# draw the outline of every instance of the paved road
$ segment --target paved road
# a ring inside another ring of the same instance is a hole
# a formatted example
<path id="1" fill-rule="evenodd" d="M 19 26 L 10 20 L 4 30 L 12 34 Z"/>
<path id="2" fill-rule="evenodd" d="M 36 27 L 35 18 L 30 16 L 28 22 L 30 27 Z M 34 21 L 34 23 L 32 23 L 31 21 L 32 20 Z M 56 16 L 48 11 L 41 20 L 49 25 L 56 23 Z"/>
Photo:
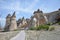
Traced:
<path id="1" fill-rule="evenodd" d="M 23 31 L 25 30 L 21 31 L 14 37 L 9 40 L 25 40 L 25 31 Z"/>

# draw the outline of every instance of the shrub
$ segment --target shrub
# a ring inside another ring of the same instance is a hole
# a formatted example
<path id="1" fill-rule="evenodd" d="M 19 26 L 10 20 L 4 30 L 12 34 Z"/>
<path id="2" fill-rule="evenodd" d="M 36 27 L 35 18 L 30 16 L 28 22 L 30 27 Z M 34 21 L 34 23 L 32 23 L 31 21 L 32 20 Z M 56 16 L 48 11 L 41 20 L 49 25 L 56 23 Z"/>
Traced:
<path id="1" fill-rule="evenodd" d="M 44 25 L 44 29 L 47 30 L 49 29 L 49 25 Z"/>
<path id="2" fill-rule="evenodd" d="M 30 30 L 48 30 L 49 29 L 49 25 L 40 25 L 36 27 L 31 27 Z"/>
<path id="3" fill-rule="evenodd" d="M 35 30 L 35 27 L 30 27 L 30 30 Z"/>
<path id="4" fill-rule="evenodd" d="M 39 30 L 48 30 L 49 27 L 46 25 L 41 25 L 36 29 Z"/>
<path id="5" fill-rule="evenodd" d="M 52 23 L 48 23 L 47 25 L 52 25 Z"/>
<path id="6" fill-rule="evenodd" d="M 19 29 L 16 29 L 12 31 L 17 31 Z"/>
<path id="7" fill-rule="evenodd" d="M 50 27 L 49 30 L 50 31 L 54 30 L 56 28 L 54 27 Z"/>
<path id="8" fill-rule="evenodd" d="M 57 23 L 60 25 L 60 22 Z"/>

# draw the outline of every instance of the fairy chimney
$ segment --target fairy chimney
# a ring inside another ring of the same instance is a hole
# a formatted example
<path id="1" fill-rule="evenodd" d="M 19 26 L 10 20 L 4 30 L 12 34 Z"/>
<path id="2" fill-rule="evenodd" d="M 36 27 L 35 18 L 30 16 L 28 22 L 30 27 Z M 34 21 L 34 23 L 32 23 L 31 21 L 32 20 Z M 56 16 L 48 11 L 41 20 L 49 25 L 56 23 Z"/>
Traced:
<path id="1" fill-rule="evenodd" d="M 4 30 L 7 31 L 9 31 L 10 24 L 11 20 L 10 21 L 11 15 L 9 13 L 6 18 L 6 22 Z"/>
<path id="2" fill-rule="evenodd" d="M 15 11 L 11 17 L 10 29 L 10 32 L 12 30 L 16 30 L 17 29 L 17 25 L 16 18 Z"/>

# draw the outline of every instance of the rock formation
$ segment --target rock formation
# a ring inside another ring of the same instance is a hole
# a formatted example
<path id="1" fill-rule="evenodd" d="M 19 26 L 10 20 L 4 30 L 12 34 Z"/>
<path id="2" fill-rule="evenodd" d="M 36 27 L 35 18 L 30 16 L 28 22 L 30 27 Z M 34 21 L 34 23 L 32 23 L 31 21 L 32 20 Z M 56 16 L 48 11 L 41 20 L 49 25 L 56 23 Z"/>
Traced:
<path id="1" fill-rule="evenodd" d="M 15 11 L 11 17 L 10 29 L 11 30 L 16 30 L 17 28 L 17 24 L 16 20 Z"/>
<path id="2" fill-rule="evenodd" d="M 9 14 L 8 15 L 6 18 L 6 24 L 4 29 L 5 31 L 9 31 L 17 29 L 17 24 L 16 20 L 15 11 L 12 16 Z"/>
<path id="3" fill-rule="evenodd" d="M 24 19 L 24 17 L 23 17 L 17 20 L 19 21 L 16 21 L 15 11 L 12 16 L 9 14 L 8 15 L 6 18 L 6 21 L 5 30 L 12 30 L 24 28 L 24 29 L 32 27 L 36 27 L 40 25 L 50 23 L 54 23 L 60 21 L 60 9 L 57 11 L 56 11 L 49 13 L 42 13 L 44 12 L 38 9 L 37 11 L 34 11 L 33 16 L 32 15 L 30 19 Z"/>
<path id="4" fill-rule="evenodd" d="M 9 13 L 6 18 L 6 22 L 4 30 L 7 31 L 9 31 L 10 24 L 11 22 L 11 18 L 10 20 L 11 16 Z"/>

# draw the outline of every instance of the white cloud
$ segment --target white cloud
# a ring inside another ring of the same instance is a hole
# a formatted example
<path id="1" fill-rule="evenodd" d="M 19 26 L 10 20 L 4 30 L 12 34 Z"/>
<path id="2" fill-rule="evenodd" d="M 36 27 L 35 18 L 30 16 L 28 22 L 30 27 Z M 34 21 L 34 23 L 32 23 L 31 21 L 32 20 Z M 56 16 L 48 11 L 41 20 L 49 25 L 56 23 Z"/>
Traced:
<path id="1" fill-rule="evenodd" d="M 39 0 L 34 0 L 31 5 L 29 3 L 29 6 L 25 8 L 21 7 L 21 3 L 19 1 L 10 3 L 9 5 L 5 5 L 1 7 L 0 8 L 5 9 L 17 11 L 27 12 L 32 13 L 34 7 L 38 1 Z"/>
<path id="2" fill-rule="evenodd" d="M 36 4 L 37 4 L 39 0 L 34 0 L 28 8 L 29 9 L 33 9 Z"/>
<path id="3" fill-rule="evenodd" d="M 0 21 L 5 21 L 5 18 L 0 18 Z"/>
<path id="4" fill-rule="evenodd" d="M 0 23 L 3 28 L 5 25 L 5 20 L 6 22 L 5 18 L 0 18 Z"/>

